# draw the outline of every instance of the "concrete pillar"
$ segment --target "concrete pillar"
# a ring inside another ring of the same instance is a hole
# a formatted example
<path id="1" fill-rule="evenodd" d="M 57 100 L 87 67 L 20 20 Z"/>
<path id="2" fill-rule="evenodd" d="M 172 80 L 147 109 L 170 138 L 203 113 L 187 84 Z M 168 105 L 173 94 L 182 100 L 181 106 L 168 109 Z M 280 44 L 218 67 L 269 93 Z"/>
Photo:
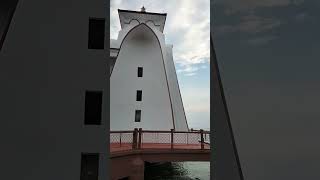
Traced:
<path id="1" fill-rule="evenodd" d="M 132 172 L 130 178 L 130 180 L 143 180 L 144 178 L 144 162 L 141 158 L 137 157 L 132 160 Z"/>

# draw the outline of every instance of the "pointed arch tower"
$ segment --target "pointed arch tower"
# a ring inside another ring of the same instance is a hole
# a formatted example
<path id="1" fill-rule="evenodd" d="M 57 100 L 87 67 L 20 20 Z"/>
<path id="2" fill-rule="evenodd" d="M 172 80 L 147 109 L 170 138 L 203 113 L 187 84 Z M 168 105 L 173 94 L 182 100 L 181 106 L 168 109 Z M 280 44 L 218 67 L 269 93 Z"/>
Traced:
<path id="1" fill-rule="evenodd" d="M 166 18 L 166 14 L 152 13 L 144 11 L 138 11 L 118 10 L 120 20 L 121 28 L 118 35 L 118 40 L 110 40 L 110 55 L 111 59 L 110 78 L 110 130 L 131 130 L 134 128 L 142 128 L 148 130 L 167 130 L 174 129 L 178 131 L 188 131 L 188 126 L 185 114 L 172 55 L 172 45 L 165 44 L 165 38 L 163 32 Z"/>

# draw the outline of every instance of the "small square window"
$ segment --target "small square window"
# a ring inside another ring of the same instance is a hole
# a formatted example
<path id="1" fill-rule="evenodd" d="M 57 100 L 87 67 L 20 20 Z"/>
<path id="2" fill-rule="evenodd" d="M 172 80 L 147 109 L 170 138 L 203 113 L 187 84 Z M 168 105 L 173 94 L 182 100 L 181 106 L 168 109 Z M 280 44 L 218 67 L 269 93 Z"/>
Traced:
<path id="1" fill-rule="evenodd" d="M 141 122 L 141 110 L 136 110 L 135 113 L 135 122 Z"/>
<path id="2" fill-rule="evenodd" d="M 136 101 L 142 101 L 142 90 L 137 90 L 136 99 Z"/>
<path id="3" fill-rule="evenodd" d="M 143 67 L 138 67 L 138 77 L 142 77 L 143 75 Z"/>

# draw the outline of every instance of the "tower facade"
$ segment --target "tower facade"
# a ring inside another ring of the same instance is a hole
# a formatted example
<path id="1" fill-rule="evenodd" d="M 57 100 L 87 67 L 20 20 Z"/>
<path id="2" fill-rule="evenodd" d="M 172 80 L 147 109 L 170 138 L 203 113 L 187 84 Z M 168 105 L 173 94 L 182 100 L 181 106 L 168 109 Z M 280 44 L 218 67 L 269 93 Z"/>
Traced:
<path id="1" fill-rule="evenodd" d="M 108 159 L 106 154 L 109 150 L 107 140 L 109 127 L 108 123 L 109 115 L 106 110 L 107 98 L 109 91 L 107 87 L 108 71 L 105 58 L 108 54 L 103 45 L 108 48 L 109 41 L 104 41 L 105 29 L 105 20 L 107 13 L 106 0 L 87 0 L 83 1 L 69 0 L 0 0 L 0 81 L 2 85 L 0 92 L 0 118 L 2 123 L 0 127 L 1 153 L 1 173 L 1 179 L 48 180 L 73 180 L 83 179 L 106 180 L 108 175 L 106 166 Z"/>
<path id="2" fill-rule="evenodd" d="M 118 10 L 121 27 L 117 40 L 110 40 L 110 56 L 112 60 L 110 68 L 110 126 L 111 130 L 131 130 L 135 128 L 141 128 L 147 130 L 167 130 L 174 129 L 178 131 L 187 131 L 188 127 L 184 110 L 173 59 L 172 52 L 173 46 L 165 43 L 165 37 L 163 33 L 167 14 L 149 13 L 143 7 L 141 11 Z"/>

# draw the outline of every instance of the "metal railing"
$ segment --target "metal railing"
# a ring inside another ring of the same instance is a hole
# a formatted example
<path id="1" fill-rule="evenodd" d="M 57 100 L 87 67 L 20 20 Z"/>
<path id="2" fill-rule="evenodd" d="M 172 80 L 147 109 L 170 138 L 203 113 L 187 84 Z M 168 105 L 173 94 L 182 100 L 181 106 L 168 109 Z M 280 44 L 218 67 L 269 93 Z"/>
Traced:
<path id="1" fill-rule="evenodd" d="M 110 142 L 111 148 L 118 148 L 118 150 L 125 149 L 123 150 L 134 149 L 148 149 L 153 148 L 174 149 L 210 149 L 210 146 L 207 144 L 210 144 L 210 131 L 199 130 L 183 131 L 176 131 L 172 129 L 169 131 L 156 131 L 144 130 L 135 128 L 133 131 L 110 131 Z"/>

